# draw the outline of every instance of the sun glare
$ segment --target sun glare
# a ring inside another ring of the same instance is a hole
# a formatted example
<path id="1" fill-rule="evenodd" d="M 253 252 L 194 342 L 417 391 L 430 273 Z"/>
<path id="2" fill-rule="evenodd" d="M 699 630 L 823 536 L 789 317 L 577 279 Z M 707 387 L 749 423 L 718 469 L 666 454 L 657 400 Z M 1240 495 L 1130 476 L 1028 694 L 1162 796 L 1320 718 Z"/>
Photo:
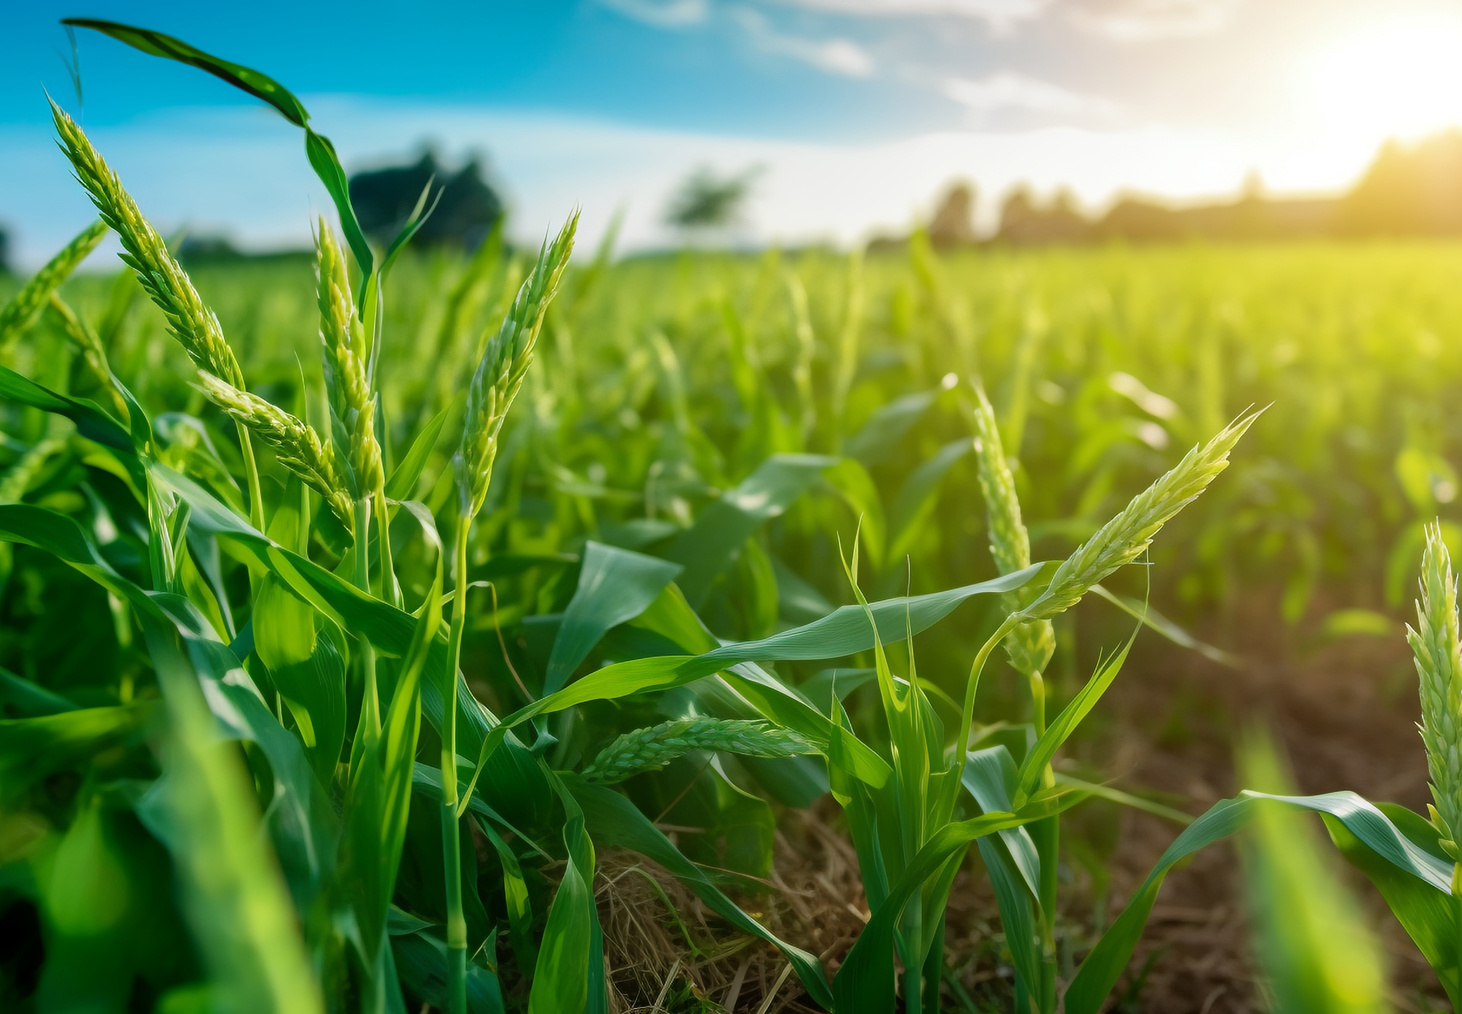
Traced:
<path id="1" fill-rule="evenodd" d="M 1306 107 L 1331 130 L 1351 141 L 1375 142 L 1387 137 L 1411 138 L 1462 122 L 1462 18 L 1435 18 L 1425 20 L 1376 25 L 1320 48 L 1302 69 L 1302 89 Z"/>

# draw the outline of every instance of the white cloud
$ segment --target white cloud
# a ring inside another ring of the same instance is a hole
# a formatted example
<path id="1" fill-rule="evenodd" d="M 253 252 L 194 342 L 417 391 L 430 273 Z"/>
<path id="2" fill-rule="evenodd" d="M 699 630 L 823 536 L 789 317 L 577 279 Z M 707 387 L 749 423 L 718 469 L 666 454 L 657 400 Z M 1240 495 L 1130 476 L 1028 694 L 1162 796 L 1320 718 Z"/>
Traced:
<path id="1" fill-rule="evenodd" d="M 870 77 L 876 69 L 876 62 L 866 49 L 846 38 L 814 39 L 786 34 L 777 30 L 761 12 L 747 7 L 737 7 L 730 12 L 735 21 L 743 28 L 756 46 L 764 51 L 790 56 L 830 73 L 851 77 Z"/>
<path id="2" fill-rule="evenodd" d="M 1242 0 L 1125 0 L 1117 4 L 1107 4 L 1098 9 L 1082 8 L 1073 11 L 1073 18 L 1078 25 L 1093 33 L 1121 42 L 1141 42 L 1176 37 L 1194 37 L 1212 34 L 1226 27 Z"/>
<path id="3" fill-rule="evenodd" d="M 853 15 L 891 17 L 910 16 L 946 16 L 966 18 L 983 21 L 997 29 L 1007 29 L 1019 22 L 1038 18 L 1050 5 L 1053 0 L 783 0 L 808 8 Z"/>
<path id="4" fill-rule="evenodd" d="M 708 19 L 711 9 L 708 0 L 597 0 L 600 4 L 624 16 L 651 26 L 663 28 L 679 28 L 702 23 Z"/>
<path id="5" fill-rule="evenodd" d="M 946 96 L 981 117 L 1008 110 L 1079 117 L 1110 117 L 1118 111 L 1116 104 L 1104 98 L 1074 92 L 1054 84 L 1004 70 L 979 79 L 948 78 L 943 89 Z"/>

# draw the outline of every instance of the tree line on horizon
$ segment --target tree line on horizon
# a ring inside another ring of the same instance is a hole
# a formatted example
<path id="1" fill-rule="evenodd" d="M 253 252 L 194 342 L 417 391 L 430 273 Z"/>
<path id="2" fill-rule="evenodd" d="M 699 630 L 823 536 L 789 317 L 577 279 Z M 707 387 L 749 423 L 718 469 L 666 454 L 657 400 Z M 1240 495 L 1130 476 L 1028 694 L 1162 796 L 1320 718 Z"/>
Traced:
<path id="1" fill-rule="evenodd" d="M 1016 187 L 1003 198 L 997 231 L 982 240 L 974 227 L 975 189 L 968 181 L 952 184 L 926 228 L 932 244 L 943 249 L 986 243 L 1026 246 L 1031 245 L 1199 240 L 1235 241 L 1462 236 L 1462 129 L 1452 128 L 1407 145 L 1392 139 L 1384 143 L 1360 180 L 1342 195 L 1278 198 L 1266 196 L 1257 177 L 1252 175 L 1236 198 L 1184 206 L 1132 195 L 1121 197 L 1099 215 L 1084 213 L 1069 189 L 1058 190 L 1048 201 L 1040 201 L 1025 184 Z M 875 241 L 875 245 L 894 245 L 903 241 L 891 238 Z"/>
<path id="2" fill-rule="evenodd" d="M 1299 240 L 1462 236 L 1462 128 L 1452 128 L 1407 145 L 1392 139 L 1384 143 L 1360 180 L 1347 192 L 1337 196 L 1269 197 L 1253 175 L 1234 199 L 1182 206 L 1136 195 L 1123 196 L 1098 215 L 1082 210 L 1071 191 L 1063 187 L 1043 202 L 1023 183 L 1004 196 L 995 234 L 980 238 L 974 224 L 976 190 L 971 182 L 955 182 L 946 191 L 925 229 L 935 248 L 948 249 L 988 243 L 1018 246 L 1123 242 Z M 456 170 L 444 168 L 429 149 L 411 164 L 353 174 L 349 185 L 364 227 L 375 237 L 390 235 L 410 213 L 429 181 L 436 192 L 435 207 L 415 241 L 419 245 L 474 249 L 504 212 L 504 205 L 475 158 Z M 666 214 L 667 222 L 686 232 L 734 221 L 753 184 L 756 169 L 720 180 L 701 168 L 682 185 Z M 185 236 L 179 253 L 184 260 L 214 260 L 246 257 L 224 237 Z M 9 236 L 0 226 L 0 274 L 9 269 Z M 905 237 L 884 236 L 869 244 L 874 249 L 903 245 Z"/>

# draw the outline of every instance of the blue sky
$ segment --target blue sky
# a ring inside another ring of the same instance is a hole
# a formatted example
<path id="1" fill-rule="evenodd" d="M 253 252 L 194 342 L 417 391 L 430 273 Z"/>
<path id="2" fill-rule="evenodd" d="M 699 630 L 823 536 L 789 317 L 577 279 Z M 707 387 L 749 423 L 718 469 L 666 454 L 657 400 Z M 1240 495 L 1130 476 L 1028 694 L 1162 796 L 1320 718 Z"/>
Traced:
<path id="1" fill-rule="evenodd" d="M 448 160 L 482 152 L 509 199 L 521 234 L 539 233 L 577 201 L 591 235 L 623 206 L 629 246 L 666 242 L 661 216 L 667 194 L 690 169 L 762 167 L 747 229 L 748 238 L 790 241 L 819 237 L 851 241 L 874 231 L 906 228 L 951 177 L 970 177 L 981 187 L 981 216 L 989 222 L 1003 191 L 1023 179 L 1046 191 L 1065 185 L 1094 208 L 1126 189 L 1184 198 L 1232 190 L 1252 170 L 1281 190 L 1327 190 L 1352 179 L 1383 136 L 1419 133 L 1462 118 L 1461 11 L 1443 0 L 572 0 L 531 3 L 326 4 L 267 0 L 246 5 L 41 1 L 11 4 L 0 46 L 0 214 L 24 263 L 35 263 L 87 221 L 87 206 L 51 144 L 43 88 L 72 110 L 159 225 L 225 232 L 254 247 L 296 242 L 308 235 L 309 212 L 327 205 L 299 152 L 299 135 L 251 99 L 196 71 L 150 58 L 93 33 L 78 32 L 84 101 L 79 104 L 63 61 L 69 43 L 57 20 L 66 15 L 111 18 L 166 31 L 209 51 L 271 74 L 302 96 L 350 168 L 403 157 L 430 140 Z"/>

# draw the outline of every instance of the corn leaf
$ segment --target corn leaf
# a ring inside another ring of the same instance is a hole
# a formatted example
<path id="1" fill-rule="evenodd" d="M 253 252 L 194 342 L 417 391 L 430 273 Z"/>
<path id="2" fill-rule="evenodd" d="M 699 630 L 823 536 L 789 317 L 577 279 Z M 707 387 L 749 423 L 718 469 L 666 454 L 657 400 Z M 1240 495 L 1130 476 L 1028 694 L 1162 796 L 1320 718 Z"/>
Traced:
<path id="1" fill-rule="evenodd" d="M 70 418 L 83 436 L 113 449 L 131 453 L 134 447 L 130 433 L 93 402 L 75 399 L 51 391 L 8 368 L 0 366 L 0 399 L 16 402 Z"/>
<path id="2" fill-rule="evenodd" d="M 765 521 L 779 515 L 817 480 L 824 470 L 836 463 L 837 459 L 823 456 L 784 454 L 770 457 L 735 488 L 726 492 L 701 513 L 693 526 L 680 534 L 670 546 L 666 557 L 685 568 L 678 582 L 692 606 L 700 606 L 708 596 L 712 582 L 726 570 L 740 547 Z"/>
<path id="3" fill-rule="evenodd" d="M 398 976 L 402 984 L 415 996 L 441 1010 L 446 1010 L 448 1001 L 448 954 L 445 942 L 423 930 L 398 933 L 393 928 L 390 943 Z M 469 1014 L 506 1014 L 506 1008 L 496 971 L 470 961 L 467 967 L 467 1002 Z M 491 936 L 485 949 L 489 955 L 495 952 L 497 942 Z"/>
<path id="4" fill-rule="evenodd" d="M 914 425 L 935 402 L 942 392 L 937 390 L 919 392 L 901 397 L 880 407 L 872 414 L 859 432 L 849 439 L 845 445 L 845 453 L 866 465 L 876 464 L 888 458 Z"/>
<path id="5" fill-rule="evenodd" d="M 609 629 L 639 616 L 682 570 L 681 566 L 656 558 L 591 541 L 586 544 L 578 583 L 573 597 L 565 610 L 548 663 L 544 683 L 544 693 L 552 693 L 562 688 L 570 676 Z"/>
<path id="6" fill-rule="evenodd" d="M 150 713 L 149 707 L 136 705 L 67 710 L 44 716 L 0 721 L 0 798 L 16 796 L 37 781 L 87 758 L 103 748 L 137 738 Z"/>
<path id="7" fill-rule="evenodd" d="M 564 786 L 559 787 L 567 818 L 562 832 L 568 858 L 544 928 L 529 999 L 529 1014 L 557 1014 L 564 1011 L 583 1011 L 587 1014 L 607 1014 L 607 999 L 603 980 L 602 941 L 593 894 L 594 848 L 586 831 L 583 812 Z"/>
<path id="8" fill-rule="evenodd" d="M 938 488 L 951 468 L 973 450 L 972 440 L 965 438 L 946 443 L 929 459 L 923 462 L 911 472 L 899 490 L 890 513 L 891 542 L 889 552 L 891 559 L 897 559 L 910 548 L 923 520 L 932 509 Z"/>
<path id="9" fill-rule="evenodd" d="M 0 668 L 0 702 L 26 718 L 41 717 L 76 710 L 79 706 L 69 699 L 32 681 Z"/>
<path id="10" fill-rule="evenodd" d="M 1458 900 L 1432 883 L 1421 879 L 1384 857 L 1338 820 L 1328 814 L 1322 816 L 1332 841 L 1345 857 L 1368 877 L 1385 898 L 1388 906 L 1436 973 L 1454 1009 L 1462 1005 L 1462 969 L 1459 965 Z M 1377 803 L 1377 808 L 1410 840 L 1443 864 L 1450 862 L 1437 843 L 1440 837 L 1435 827 L 1420 815 L 1395 804 Z"/>
<path id="11" fill-rule="evenodd" d="M 171 720 L 164 760 L 167 777 L 167 811 L 172 831 L 173 859 L 184 889 L 185 910 L 216 987 L 215 998 L 221 1009 L 240 1012 L 311 1012 L 324 1010 L 320 993 L 300 938 L 296 916 L 278 874 L 256 829 L 258 818 L 252 788 L 236 757 L 218 738 L 189 660 L 178 647 L 176 628 L 139 609 L 143 631 L 160 680 Z"/>
<path id="12" fill-rule="evenodd" d="M 1192 823 L 1167 850 L 1116 921 L 1106 931 L 1081 966 L 1066 993 L 1063 1005 L 1068 1014 L 1096 1014 L 1130 959 L 1166 875 L 1183 858 L 1238 831 L 1249 821 L 1255 800 L 1272 800 L 1328 816 L 1372 851 L 1377 860 L 1439 892 L 1450 896 L 1451 866 L 1406 836 L 1381 810 L 1352 792 L 1338 792 L 1306 797 L 1284 796 L 1246 791 L 1237 797 L 1220 801 Z"/>

